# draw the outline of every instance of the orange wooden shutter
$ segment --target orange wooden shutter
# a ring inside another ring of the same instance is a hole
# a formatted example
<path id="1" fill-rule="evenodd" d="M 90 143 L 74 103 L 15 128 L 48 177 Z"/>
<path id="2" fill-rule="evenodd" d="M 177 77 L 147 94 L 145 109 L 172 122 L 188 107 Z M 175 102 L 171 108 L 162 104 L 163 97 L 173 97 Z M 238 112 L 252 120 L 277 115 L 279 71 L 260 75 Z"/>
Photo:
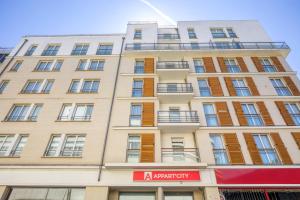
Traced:
<path id="1" fill-rule="evenodd" d="M 277 133 L 270 133 L 270 135 L 273 141 L 274 145 L 280 156 L 283 163 L 284 164 L 289 164 L 287 165 L 293 164 L 293 163 L 289 154 L 282 140 L 281 139 L 280 135 Z"/>
<path id="2" fill-rule="evenodd" d="M 281 114 L 286 124 L 286 125 L 290 126 L 294 126 L 295 124 L 292 118 L 288 112 L 288 111 L 285 106 L 284 103 L 285 102 L 279 101 L 275 101 L 275 103 Z"/>
<path id="3" fill-rule="evenodd" d="M 148 103 L 143 103 L 143 107 L 142 120 L 142 126 L 154 126 L 154 103 L 150 102 L 146 102 Z"/>
<path id="4" fill-rule="evenodd" d="M 245 78 L 248 86 L 250 90 L 252 95 L 255 96 L 260 96 L 259 92 L 252 78 L 253 77 L 247 77 Z"/>
<path id="5" fill-rule="evenodd" d="M 154 162 L 154 149 L 155 145 L 154 138 L 154 134 L 141 134 L 141 151 L 140 162 Z"/>
<path id="6" fill-rule="evenodd" d="M 245 164 L 244 158 L 242 152 L 241 153 L 241 148 L 237 137 L 235 133 L 226 133 L 223 135 L 225 143 L 230 159 L 230 163 L 233 164 Z"/>
<path id="7" fill-rule="evenodd" d="M 230 96 L 236 96 L 236 91 L 234 87 L 232 82 L 232 78 L 228 77 L 224 77 L 225 82 Z"/>
<path id="8" fill-rule="evenodd" d="M 300 93 L 297 87 L 291 78 L 287 76 L 286 76 L 284 77 L 283 77 L 288 87 L 291 91 L 294 96 L 299 96 L 300 94 Z"/>
<path id="9" fill-rule="evenodd" d="M 258 72 L 264 72 L 264 69 L 258 57 L 251 57 L 252 60 L 257 69 Z"/>
<path id="10" fill-rule="evenodd" d="M 298 146 L 299 150 L 300 148 L 300 132 L 292 132 L 293 137 L 295 141 Z"/>
<path id="11" fill-rule="evenodd" d="M 209 77 L 208 79 L 208 83 L 210 87 L 212 94 L 212 96 L 224 96 L 223 93 L 221 85 L 219 80 L 218 77 Z"/>
<path id="12" fill-rule="evenodd" d="M 227 69 L 225 62 L 223 57 L 217 57 L 218 62 L 221 70 L 221 72 L 228 72 Z"/>
<path id="13" fill-rule="evenodd" d="M 253 164 L 258 165 L 264 164 L 263 163 L 257 147 L 252 134 L 250 133 L 244 133 L 244 137 L 246 142 L 249 153 L 252 160 Z"/>
<path id="14" fill-rule="evenodd" d="M 154 73 L 154 58 L 145 58 L 144 61 L 144 72 L 147 73 Z"/>
<path id="15" fill-rule="evenodd" d="M 279 72 L 285 72 L 286 71 L 284 67 L 277 57 L 270 57 L 273 63 L 276 67 Z"/>
<path id="16" fill-rule="evenodd" d="M 256 102 L 257 105 L 260 113 L 264 121 L 265 125 L 270 126 L 274 126 L 274 124 L 272 119 L 264 103 L 265 102 L 259 101 L 261 102 Z"/>
<path id="17" fill-rule="evenodd" d="M 216 109 L 217 113 L 221 126 L 232 126 L 233 124 L 231 117 L 231 116 L 228 109 L 227 104 L 226 102 L 215 102 Z"/>
<path id="18" fill-rule="evenodd" d="M 144 78 L 144 82 L 143 95 L 145 97 L 153 97 L 154 95 L 154 78 Z"/>
<path id="19" fill-rule="evenodd" d="M 246 64 L 245 63 L 243 58 L 241 57 L 236 57 L 236 59 L 240 68 L 242 72 L 248 72 L 248 69 Z"/>
<path id="20" fill-rule="evenodd" d="M 232 102 L 237 116 L 240 126 L 247 126 L 248 124 L 246 117 L 244 115 L 241 104 L 240 102 Z"/>
<path id="21" fill-rule="evenodd" d="M 215 67 L 213 61 L 214 60 L 210 57 L 203 57 L 203 59 L 202 57 L 205 68 L 206 72 L 211 73 L 216 72 Z"/>

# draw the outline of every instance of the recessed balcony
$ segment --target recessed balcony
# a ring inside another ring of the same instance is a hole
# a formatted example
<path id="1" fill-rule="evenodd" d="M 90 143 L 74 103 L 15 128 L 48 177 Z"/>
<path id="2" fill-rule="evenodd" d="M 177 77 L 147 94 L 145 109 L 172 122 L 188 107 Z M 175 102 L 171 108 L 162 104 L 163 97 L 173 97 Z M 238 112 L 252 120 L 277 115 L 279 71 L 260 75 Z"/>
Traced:
<path id="1" fill-rule="evenodd" d="M 184 103 L 190 101 L 193 97 L 193 88 L 191 83 L 158 83 L 157 86 L 157 95 L 159 99 L 161 102 L 176 103 L 180 103 L 180 102 Z"/>
<path id="2" fill-rule="evenodd" d="M 165 163 L 199 163 L 200 161 L 200 157 L 197 148 L 162 148 L 161 150 L 161 154 L 162 162 Z"/>
<path id="3" fill-rule="evenodd" d="M 178 34 L 164 33 L 162 34 L 158 34 L 157 36 L 159 40 L 179 40 L 180 39 L 180 35 Z"/>
<path id="4" fill-rule="evenodd" d="M 182 79 L 186 77 L 189 72 L 189 65 L 187 61 L 158 61 L 156 65 L 156 70 L 158 75 L 159 74 L 161 78 L 168 79 Z"/>

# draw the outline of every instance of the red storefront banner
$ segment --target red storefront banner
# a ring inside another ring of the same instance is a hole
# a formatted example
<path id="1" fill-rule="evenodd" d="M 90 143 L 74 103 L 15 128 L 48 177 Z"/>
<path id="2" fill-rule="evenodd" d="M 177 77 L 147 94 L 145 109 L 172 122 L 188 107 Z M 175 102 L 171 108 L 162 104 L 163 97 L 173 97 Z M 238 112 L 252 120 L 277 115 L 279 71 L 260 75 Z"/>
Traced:
<path id="1" fill-rule="evenodd" d="M 136 181 L 199 181 L 200 179 L 200 175 L 199 171 L 134 171 L 133 174 L 133 180 Z"/>
<path id="2" fill-rule="evenodd" d="M 215 169 L 216 178 L 218 184 L 300 184 L 300 168 L 282 168 L 261 169 L 256 168 L 252 169 L 247 168 L 249 169 Z"/>

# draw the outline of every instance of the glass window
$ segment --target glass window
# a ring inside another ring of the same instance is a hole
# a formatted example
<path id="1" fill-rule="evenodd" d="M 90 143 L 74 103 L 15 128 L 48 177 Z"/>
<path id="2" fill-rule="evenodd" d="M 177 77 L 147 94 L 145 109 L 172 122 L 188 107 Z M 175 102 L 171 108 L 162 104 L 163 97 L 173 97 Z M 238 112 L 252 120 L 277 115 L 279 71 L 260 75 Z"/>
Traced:
<path id="1" fill-rule="evenodd" d="M 67 92 L 72 93 L 76 93 L 80 90 L 79 89 L 80 80 L 72 80 L 71 84 L 69 88 L 69 91 Z"/>
<path id="2" fill-rule="evenodd" d="M 141 126 L 142 114 L 142 105 L 133 104 L 132 106 L 131 104 L 131 109 L 130 122 L 130 126 Z"/>
<path id="3" fill-rule="evenodd" d="M 137 61 L 135 62 L 134 73 L 139 74 L 143 74 L 144 72 L 144 61 Z"/>
<path id="4" fill-rule="evenodd" d="M 48 45 L 48 47 L 42 52 L 42 56 L 56 56 L 58 51 L 60 47 L 60 45 L 56 44 L 52 45 Z"/>
<path id="5" fill-rule="evenodd" d="M 102 60 L 91 60 L 90 64 L 87 70 L 94 71 L 103 71 L 104 65 L 104 61 Z"/>
<path id="6" fill-rule="evenodd" d="M 16 135 L 0 135 L 0 157 L 2 156 L 6 156 L 19 157 L 25 145 L 26 145 L 28 136 L 24 135 L 14 136 Z"/>
<path id="7" fill-rule="evenodd" d="M 35 121 L 37 120 L 37 116 L 42 106 L 41 104 L 31 104 L 33 105 L 27 104 L 20 104 L 16 105 L 13 105 L 11 110 L 9 114 L 6 116 L 5 121 Z"/>
<path id="8" fill-rule="evenodd" d="M 248 87 L 246 85 L 243 79 L 234 79 L 232 80 L 233 84 L 233 85 L 235 89 L 237 96 L 251 96 L 251 94 Z"/>
<path id="9" fill-rule="evenodd" d="M 298 125 L 296 126 L 300 125 L 300 111 L 299 106 L 295 103 L 285 103 L 285 106 L 288 111 L 288 112 L 292 118 L 295 124 L 296 125 Z"/>
<path id="10" fill-rule="evenodd" d="M 289 87 L 286 87 L 281 79 L 271 79 L 271 82 L 276 91 L 279 97 L 280 96 L 290 96 L 292 95 L 289 89 L 287 88 Z"/>
<path id="11" fill-rule="evenodd" d="M 141 43 L 133 43 L 133 49 L 136 50 L 141 50 Z"/>
<path id="12" fill-rule="evenodd" d="M 98 91 L 100 81 L 98 80 L 84 80 L 82 86 L 82 87 L 80 92 L 85 93 L 97 93 Z"/>
<path id="13" fill-rule="evenodd" d="M 260 58 L 260 63 L 261 63 L 263 67 L 265 72 L 275 72 L 277 71 L 276 67 L 272 64 L 269 58 Z"/>
<path id="14" fill-rule="evenodd" d="M 75 108 L 72 118 L 74 120 L 90 120 L 91 118 L 92 113 L 93 109 L 93 105 L 86 105 L 88 104 L 79 105 L 81 104 L 77 105 L 76 104 Z"/>
<path id="15" fill-rule="evenodd" d="M 113 45 L 111 44 L 103 44 L 99 45 L 99 46 L 96 53 L 98 55 L 111 55 L 112 53 Z"/>
<path id="16" fill-rule="evenodd" d="M 203 79 L 199 80 L 198 81 L 199 88 L 200 94 L 200 96 L 211 96 L 211 93 L 209 85 L 207 80 Z"/>
<path id="17" fill-rule="evenodd" d="M 0 156 L 8 156 L 9 154 L 9 150 L 12 148 L 14 139 L 14 135 L 0 135 Z"/>
<path id="18" fill-rule="evenodd" d="M 16 157 L 20 156 L 21 153 L 23 149 L 27 142 L 28 136 L 25 136 L 23 135 L 19 137 L 17 143 L 13 149 L 11 153 L 11 156 L 16 156 Z"/>
<path id="19" fill-rule="evenodd" d="M 134 35 L 134 39 L 142 39 L 142 30 L 135 30 Z"/>
<path id="20" fill-rule="evenodd" d="M 54 80 L 46 80 L 46 81 L 41 91 L 41 93 L 48 93 L 46 94 L 50 93 L 50 91 L 54 82 Z"/>
<path id="21" fill-rule="evenodd" d="M 63 63 L 63 61 L 61 60 L 57 60 L 52 70 L 53 71 L 60 71 L 61 67 Z"/>
<path id="22" fill-rule="evenodd" d="M 133 85 L 132 96 L 135 97 L 142 97 L 143 95 L 143 80 L 135 80 L 133 81 Z"/>
<path id="23" fill-rule="evenodd" d="M 30 80 L 29 82 L 28 80 L 25 86 L 22 91 L 22 93 L 38 93 L 41 85 L 42 85 L 42 80 Z"/>
<path id="24" fill-rule="evenodd" d="M 0 82 L 0 93 L 1 95 L 7 86 L 9 82 L 8 80 L 4 80 Z"/>
<path id="25" fill-rule="evenodd" d="M 193 197 L 193 193 L 191 192 L 165 192 L 164 195 L 164 200 L 191 200 L 195 199 Z"/>
<path id="26" fill-rule="evenodd" d="M 148 192 L 120 192 L 119 195 L 119 200 L 154 200 L 156 199 L 155 194 L 156 193 Z"/>
<path id="27" fill-rule="evenodd" d="M 60 113 L 58 120 L 70 120 L 70 119 L 72 115 L 73 108 L 72 104 L 64 104 Z"/>
<path id="28" fill-rule="evenodd" d="M 226 38 L 227 37 L 223 29 L 224 28 L 211 28 L 211 31 L 213 38 Z"/>
<path id="29" fill-rule="evenodd" d="M 227 32 L 230 38 L 237 38 L 237 36 L 235 32 L 234 32 L 232 28 L 227 28 Z"/>
<path id="30" fill-rule="evenodd" d="M 215 110 L 213 104 L 204 104 L 203 107 L 204 107 L 204 111 L 207 124 L 207 126 L 217 126 L 219 125 L 217 115 L 215 114 Z"/>
<path id="31" fill-rule="evenodd" d="M 11 67 L 10 71 L 16 71 L 14 72 L 18 71 L 22 64 L 22 61 L 16 61 L 14 65 Z"/>
<path id="32" fill-rule="evenodd" d="M 85 136 L 83 135 L 67 135 L 62 148 L 61 155 L 61 156 L 74 157 L 78 157 L 82 156 L 82 153 L 85 141 Z"/>
<path id="33" fill-rule="evenodd" d="M 227 58 L 229 59 L 224 59 L 225 64 L 227 68 L 227 71 L 230 73 L 236 73 L 241 72 L 240 68 L 237 64 L 235 60 L 236 59 Z"/>
<path id="34" fill-rule="evenodd" d="M 28 119 L 26 120 L 32 121 L 36 121 L 39 113 L 42 107 L 42 105 L 38 104 L 34 104 L 28 116 Z"/>
<path id="35" fill-rule="evenodd" d="M 202 59 L 194 59 L 193 62 L 194 62 L 195 72 L 198 73 L 205 73 L 205 67 Z"/>
<path id="36" fill-rule="evenodd" d="M 223 139 L 221 135 L 216 134 L 212 134 L 210 135 L 210 139 L 213 149 L 214 156 L 215 160 L 215 163 L 221 165 L 225 165 L 229 163 L 229 162 L 226 149 L 224 145 Z"/>
<path id="37" fill-rule="evenodd" d="M 77 70 L 80 71 L 82 71 L 86 69 L 87 64 L 87 60 L 85 59 L 81 59 L 79 62 L 78 67 L 77 65 Z"/>
<path id="38" fill-rule="evenodd" d="M 195 50 L 196 49 L 200 49 L 199 43 L 191 43 L 191 49 Z"/>
<path id="39" fill-rule="evenodd" d="M 50 142 L 49 143 L 45 152 L 45 156 L 57 156 L 59 152 L 59 148 L 61 143 L 61 135 L 53 135 L 51 138 Z"/>
<path id="40" fill-rule="evenodd" d="M 182 137 L 173 137 L 171 138 L 172 146 L 172 155 L 173 161 L 185 161 L 184 143 L 184 138 Z"/>
<path id="41" fill-rule="evenodd" d="M 30 46 L 28 50 L 26 52 L 24 56 L 31 56 L 33 54 L 37 47 L 37 45 L 33 45 L 31 46 Z"/>
<path id="42" fill-rule="evenodd" d="M 188 33 L 189 39 L 196 39 L 196 37 L 197 39 L 196 34 L 193 28 L 188 28 Z"/>
<path id="43" fill-rule="evenodd" d="M 34 71 L 51 71 L 52 69 L 51 70 L 53 62 L 54 61 L 40 61 L 36 67 L 35 67 Z"/>
<path id="44" fill-rule="evenodd" d="M 141 146 L 140 136 L 134 135 L 132 135 L 128 137 L 128 143 L 127 158 L 127 162 L 132 163 L 136 163 L 140 162 L 140 144 Z"/>
<path id="45" fill-rule="evenodd" d="M 263 126 L 264 124 L 262 119 L 259 113 L 257 112 L 254 104 L 242 104 L 242 109 L 245 116 L 247 120 L 249 126 Z"/>
<path id="46" fill-rule="evenodd" d="M 76 44 L 73 50 L 72 51 L 71 55 L 86 55 L 88 50 L 89 46 L 88 44 Z"/>

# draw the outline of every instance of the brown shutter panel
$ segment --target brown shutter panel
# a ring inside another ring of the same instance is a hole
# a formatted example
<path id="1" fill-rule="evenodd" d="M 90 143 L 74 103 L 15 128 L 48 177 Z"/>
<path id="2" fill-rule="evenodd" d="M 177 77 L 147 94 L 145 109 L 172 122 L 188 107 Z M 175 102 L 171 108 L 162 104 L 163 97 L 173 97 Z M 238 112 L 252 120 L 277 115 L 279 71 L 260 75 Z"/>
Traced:
<path id="1" fill-rule="evenodd" d="M 234 87 L 232 82 L 232 78 L 228 77 L 224 77 L 225 82 L 230 96 L 236 96 L 236 91 Z"/>
<path id="2" fill-rule="evenodd" d="M 282 64 L 277 57 L 270 57 L 273 63 L 276 67 L 279 72 L 285 72 L 286 71 Z"/>
<path id="3" fill-rule="evenodd" d="M 272 119 L 264 103 L 265 102 L 259 101 L 261 102 L 256 102 L 257 105 L 260 113 L 262 117 L 265 124 L 265 125 L 270 126 L 274 126 L 274 124 Z"/>
<path id="4" fill-rule="evenodd" d="M 286 83 L 288 87 L 291 91 L 294 96 L 300 96 L 300 93 L 297 87 L 291 78 L 287 76 L 285 76 L 284 78 L 283 76 L 285 83 L 286 81 Z"/>
<path id="5" fill-rule="evenodd" d="M 211 73 L 216 72 L 215 65 L 214 67 L 213 59 L 210 57 L 203 57 L 203 59 L 202 57 L 205 68 L 206 72 Z"/>
<path id="6" fill-rule="evenodd" d="M 248 72 L 248 69 L 246 64 L 245 63 L 243 58 L 241 57 L 236 57 L 236 59 L 238 63 L 238 64 L 240 67 L 242 72 Z"/>
<path id="7" fill-rule="evenodd" d="M 298 146 L 299 150 L 300 148 L 300 132 L 292 132 L 293 137 L 295 141 Z"/>
<path id="8" fill-rule="evenodd" d="M 252 95 L 255 96 L 260 96 L 259 92 L 254 82 L 252 77 L 247 77 L 245 78 L 248 86 L 250 90 Z"/>
<path id="9" fill-rule="evenodd" d="M 240 102 L 232 102 L 237 116 L 240 126 L 247 126 L 248 124 L 246 117 L 245 118 L 244 114 L 242 110 L 242 107 Z"/>
<path id="10" fill-rule="evenodd" d="M 262 160 L 256 145 L 253 137 L 251 133 L 244 133 L 244 137 L 247 145 L 248 150 L 250 154 L 250 156 L 252 160 L 253 164 L 258 165 L 259 165 L 263 164 Z"/>
<path id="11" fill-rule="evenodd" d="M 286 125 L 290 126 L 294 126 L 295 124 L 292 118 L 288 112 L 288 111 L 285 106 L 284 103 L 285 102 L 279 101 L 275 101 L 275 103 L 279 110 L 286 124 Z"/>
<path id="12" fill-rule="evenodd" d="M 221 70 L 221 72 L 228 72 L 227 69 L 225 62 L 223 57 L 217 57 L 218 62 Z"/>
<path id="13" fill-rule="evenodd" d="M 141 137 L 141 151 L 140 162 L 154 162 L 154 149 L 155 145 L 154 138 L 154 134 L 142 134 Z"/>
<path id="14" fill-rule="evenodd" d="M 226 102 L 215 102 L 215 106 L 216 106 L 217 113 L 221 126 L 233 126 L 233 124 L 230 113 L 229 112 Z"/>
<path id="15" fill-rule="evenodd" d="M 147 73 L 154 73 L 154 58 L 145 58 L 144 61 L 144 72 Z"/>
<path id="16" fill-rule="evenodd" d="M 154 95 L 154 78 L 144 78 L 143 94 L 144 97 L 153 97 Z"/>
<path id="17" fill-rule="evenodd" d="M 251 57 L 252 60 L 257 69 L 258 72 L 264 72 L 264 69 L 258 57 Z"/>
<path id="18" fill-rule="evenodd" d="M 143 107 L 142 120 L 142 126 L 154 126 L 154 103 L 150 102 L 146 102 L 148 103 L 143 103 Z"/>
<path id="19" fill-rule="evenodd" d="M 277 133 L 270 133 L 270 135 L 273 141 L 274 145 L 280 156 L 283 163 L 283 164 L 287 164 L 288 165 L 293 164 L 293 163 L 289 154 L 282 140 L 281 139 L 280 135 Z"/>
<path id="20" fill-rule="evenodd" d="M 241 150 L 240 143 L 239 145 L 238 139 L 235 133 L 226 133 L 223 135 L 226 146 L 230 159 L 230 163 L 233 164 L 245 164 L 244 158 L 242 153 Z"/>
<path id="21" fill-rule="evenodd" d="M 221 85 L 219 80 L 218 77 L 209 77 L 208 79 L 208 83 L 210 87 L 212 94 L 212 96 L 224 96 L 223 93 Z"/>

